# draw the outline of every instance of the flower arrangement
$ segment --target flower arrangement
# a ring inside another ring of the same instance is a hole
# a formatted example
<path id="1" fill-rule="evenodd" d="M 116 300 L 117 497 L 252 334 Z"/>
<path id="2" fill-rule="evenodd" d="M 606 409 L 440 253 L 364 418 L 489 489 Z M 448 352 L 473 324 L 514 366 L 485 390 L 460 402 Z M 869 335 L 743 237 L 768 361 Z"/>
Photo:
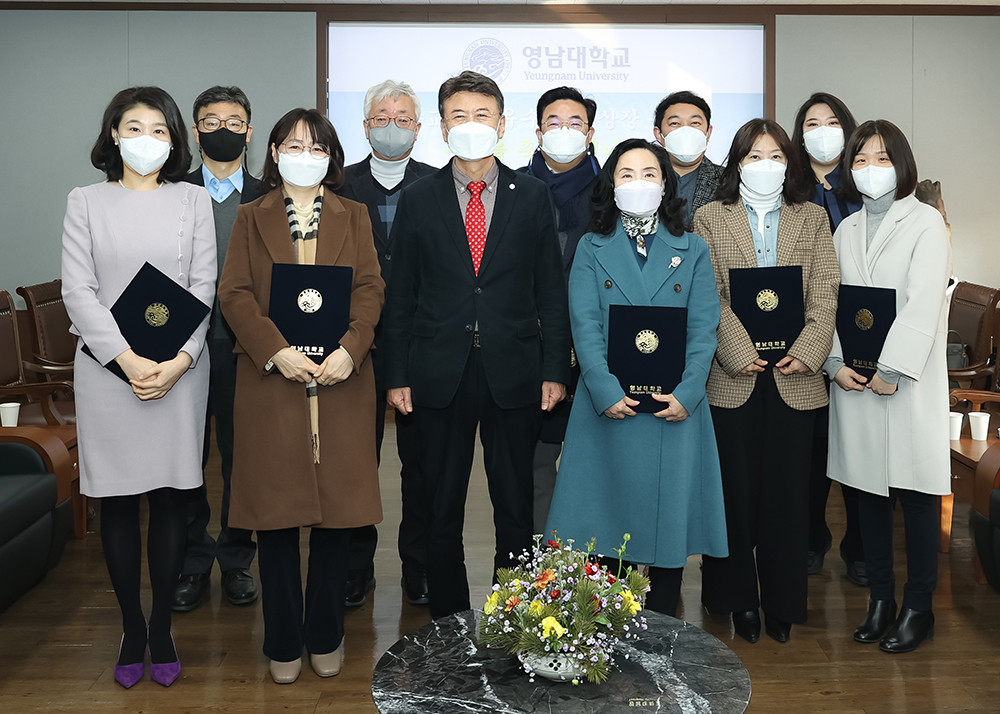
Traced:
<path id="1" fill-rule="evenodd" d="M 618 555 L 618 569 L 615 575 L 595 560 L 595 540 L 591 539 L 585 552 L 573 549 L 573 539 L 564 544 L 553 530 L 553 538 L 543 544 L 539 535 L 532 550 L 518 557 L 521 565 L 511 569 L 497 569 L 497 582 L 485 604 L 479 628 L 479 641 L 489 647 L 500 648 L 520 656 L 526 671 L 533 676 L 537 668 L 531 663 L 551 661 L 560 670 L 557 678 L 579 684 L 582 679 L 597 683 L 606 681 L 613 663 L 612 654 L 615 643 L 621 639 L 638 638 L 640 631 L 646 629 L 645 618 L 639 616 L 649 584 L 648 578 L 629 567 L 622 573 L 622 561 L 630 535 L 626 533 L 621 547 L 614 550 Z"/>

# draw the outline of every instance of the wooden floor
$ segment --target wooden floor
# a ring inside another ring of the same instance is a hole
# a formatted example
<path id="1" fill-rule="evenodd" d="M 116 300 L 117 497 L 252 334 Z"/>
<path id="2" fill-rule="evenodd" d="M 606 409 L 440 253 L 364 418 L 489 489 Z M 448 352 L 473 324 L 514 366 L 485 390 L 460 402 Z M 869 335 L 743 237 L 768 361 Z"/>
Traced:
<path id="1" fill-rule="evenodd" d="M 183 667 L 181 678 L 168 690 L 146 679 L 128 692 L 114 682 L 112 670 L 120 637 L 120 616 L 104 564 L 96 521 L 91 522 L 87 539 L 69 543 L 59 568 L 0 616 L 0 714 L 35 712 L 251 713 L 257 712 L 369 714 L 375 711 L 370 692 L 372 668 L 384 651 L 399 638 L 429 621 L 426 608 L 409 606 L 402 597 L 395 535 L 399 520 L 399 482 L 392 427 L 388 424 L 381 473 L 385 516 L 376 561 L 377 588 L 364 606 L 347 612 L 346 663 L 341 676 L 322 680 L 306 668 L 296 684 L 281 687 L 271 682 L 262 650 L 263 626 L 260 605 L 237 609 L 223 600 L 218 570 L 214 571 L 211 601 L 193 613 L 175 615 L 174 631 Z M 686 566 L 682 617 L 722 639 L 742 658 L 750 673 L 754 689 L 748 711 L 754 714 L 833 712 L 880 714 L 892 712 L 1000 712 L 1000 594 L 973 581 L 966 508 L 957 507 L 951 553 L 940 556 L 940 580 L 935 596 L 936 638 L 912 654 L 891 656 L 853 642 L 850 635 L 866 611 L 867 591 L 848 583 L 834 547 L 821 574 L 810 578 L 809 625 L 793 627 L 791 642 L 781 645 L 764 636 L 755 646 L 731 635 L 730 624 L 711 621 L 699 606 L 700 574 L 695 557 Z M 475 605 L 489 587 L 492 556 L 492 518 L 481 462 L 477 462 L 470 491 L 465 539 Z M 843 506 L 838 497 L 831 497 L 829 520 L 837 540 L 843 531 Z M 222 494 L 217 455 L 208 470 L 211 500 L 217 505 Z M 897 547 L 903 534 L 897 522 Z"/>

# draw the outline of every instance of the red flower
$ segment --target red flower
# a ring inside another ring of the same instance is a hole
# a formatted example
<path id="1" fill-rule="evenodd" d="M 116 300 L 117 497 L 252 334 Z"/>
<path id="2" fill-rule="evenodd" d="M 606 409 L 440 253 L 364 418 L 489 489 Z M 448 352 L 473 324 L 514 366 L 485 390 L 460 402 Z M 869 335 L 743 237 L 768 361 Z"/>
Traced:
<path id="1" fill-rule="evenodd" d="M 508 598 L 505 604 L 505 611 L 510 612 L 514 609 L 514 607 L 522 601 L 515 595 Z"/>
<path id="2" fill-rule="evenodd" d="M 594 575 L 599 572 L 599 567 L 595 564 L 588 561 L 585 566 L 585 571 L 588 576 Z"/>
<path id="3" fill-rule="evenodd" d="M 596 595 L 592 597 L 592 601 L 594 605 L 594 613 L 596 614 L 600 612 L 601 606 L 601 599 Z"/>
<path id="4" fill-rule="evenodd" d="M 609 574 L 607 580 L 609 584 L 613 584 L 616 582 L 617 578 L 614 576 Z"/>
<path id="5" fill-rule="evenodd" d="M 557 550 L 560 548 L 560 544 L 557 541 L 549 539 L 551 540 L 547 540 L 547 543 L 552 549 Z"/>
<path id="6" fill-rule="evenodd" d="M 561 595 L 561 591 L 557 589 L 558 590 L 554 590 L 550 593 L 550 597 L 554 599 L 559 598 Z"/>

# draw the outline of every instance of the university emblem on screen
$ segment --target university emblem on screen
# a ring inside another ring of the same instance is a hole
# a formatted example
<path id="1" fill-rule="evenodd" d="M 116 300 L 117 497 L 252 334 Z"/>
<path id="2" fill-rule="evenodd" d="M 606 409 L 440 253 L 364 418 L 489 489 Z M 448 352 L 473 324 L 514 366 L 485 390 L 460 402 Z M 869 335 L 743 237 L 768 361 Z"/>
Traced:
<path id="1" fill-rule="evenodd" d="M 491 78 L 499 84 L 504 81 L 511 71 L 512 65 L 511 55 L 505 45 L 493 38 L 481 38 L 468 46 L 463 56 L 463 68 L 482 74 Z"/>

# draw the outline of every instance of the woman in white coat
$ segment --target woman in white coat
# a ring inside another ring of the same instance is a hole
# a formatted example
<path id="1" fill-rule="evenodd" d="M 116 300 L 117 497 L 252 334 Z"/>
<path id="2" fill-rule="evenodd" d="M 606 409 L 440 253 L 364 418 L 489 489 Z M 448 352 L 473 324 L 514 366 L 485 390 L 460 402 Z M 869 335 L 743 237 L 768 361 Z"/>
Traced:
<path id="1" fill-rule="evenodd" d="M 932 594 L 936 586 L 939 521 L 936 497 L 950 493 L 946 356 L 947 316 L 945 292 L 951 268 L 950 244 L 941 214 L 912 196 L 918 175 L 912 152 L 901 130 L 886 120 L 864 122 L 853 134 L 846 149 L 852 168 L 842 181 L 848 200 L 863 198 L 864 209 L 842 221 L 834 237 L 844 284 L 896 289 L 896 316 L 878 360 L 878 373 L 869 381 L 845 365 L 838 336 L 824 368 L 840 388 L 831 393 L 829 478 L 860 490 L 859 516 L 871 591 L 868 615 L 853 634 L 860 643 L 880 642 L 880 649 L 891 653 L 910 652 L 933 635 Z M 896 613 L 892 539 L 893 507 L 896 499 L 902 504 L 906 528 L 907 580 L 898 619 Z"/>

